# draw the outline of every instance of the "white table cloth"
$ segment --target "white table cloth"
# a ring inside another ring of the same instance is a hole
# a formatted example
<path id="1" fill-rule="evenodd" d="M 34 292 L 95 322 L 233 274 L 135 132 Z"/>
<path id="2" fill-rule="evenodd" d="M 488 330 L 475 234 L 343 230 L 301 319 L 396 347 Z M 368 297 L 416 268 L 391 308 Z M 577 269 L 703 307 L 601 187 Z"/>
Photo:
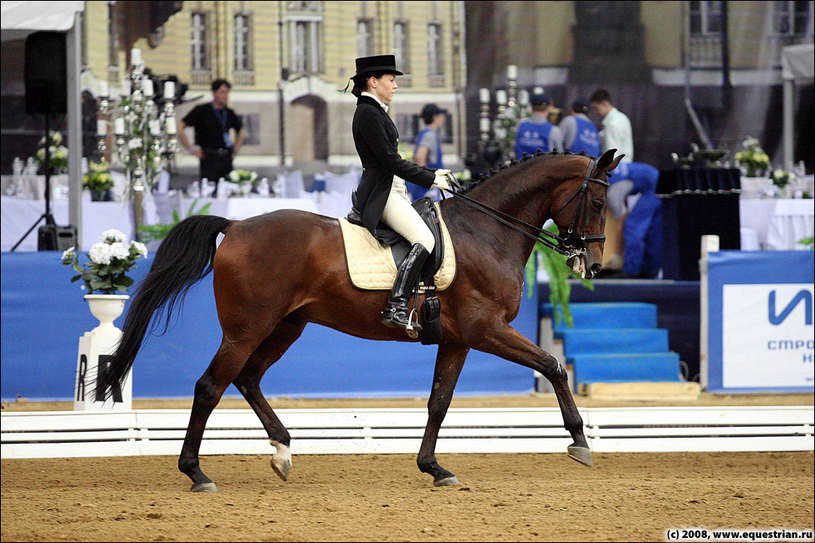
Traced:
<path id="1" fill-rule="evenodd" d="M 815 231 L 815 208 L 813 199 L 740 199 L 740 225 L 742 229 L 752 229 L 757 233 L 760 248 L 766 250 L 802 250 L 807 248 L 797 243 L 798 240 L 812 236 Z"/>
<path id="2" fill-rule="evenodd" d="M 122 231 L 129 240 L 134 238 L 130 206 L 130 202 L 101 202 L 83 201 L 82 250 L 87 251 L 98 239 L 103 231 L 113 228 Z M 311 198 L 249 198 L 207 199 L 201 198 L 196 205 L 196 210 L 209 202 L 213 202 L 208 213 L 238 220 L 280 209 L 292 208 L 318 213 L 317 206 Z M 0 230 L 2 234 L 2 252 L 8 252 L 45 211 L 45 201 L 20 199 L 3 196 L 0 200 L 2 207 Z M 165 212 L 160 219 L 156 209 L 159 202 L 153 202 L 153 198 L 149 198 L 145 206 L 145 224 L 170 223 Z M 51 202 L 51 212 L 57 225 L 68 225 L 68 202 L 64 200 Z M 18 252 L 37 250 L 37 229 L 46 223 L 43 219 L 17 248 Z M 179 214 L 183 219 L 186 215 L 194 199 L 180 198 Z M 160 194 L 155 197 L 160 200 Z"/>

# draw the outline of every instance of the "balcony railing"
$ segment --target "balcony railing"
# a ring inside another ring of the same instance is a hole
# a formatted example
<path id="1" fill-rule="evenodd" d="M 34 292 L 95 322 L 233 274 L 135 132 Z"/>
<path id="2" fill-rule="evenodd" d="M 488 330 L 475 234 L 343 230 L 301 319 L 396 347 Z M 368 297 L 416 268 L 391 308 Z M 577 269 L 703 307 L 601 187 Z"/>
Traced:
<path id="1" fill-rule="evenodd" d="M 212 69 L 195 69 L 191 71 L 191 85 L 209 85 L 212 80 Z"/>
<path id="2" fill-rule="evenodd" d="M 254 70 L 235 70 L 232 72 L 233 80 L 234 84 L 240 86 L 254 86 L 255 82 L 255 75 Z"/>
<path id="3" fill-rule="evenodd" d="M 698 36 L 691 36 L 689 43 L 689 55 L 688 62 L 691 67 L 720 67 L 722 63 L 722 45 L 721 36 L 715 35 L 706 36 L 705 34 Z"/>

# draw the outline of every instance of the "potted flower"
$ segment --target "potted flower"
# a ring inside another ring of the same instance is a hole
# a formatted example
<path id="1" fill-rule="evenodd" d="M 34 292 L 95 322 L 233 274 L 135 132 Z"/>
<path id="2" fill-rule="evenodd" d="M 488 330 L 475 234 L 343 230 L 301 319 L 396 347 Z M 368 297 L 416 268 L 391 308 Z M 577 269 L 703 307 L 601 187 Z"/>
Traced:
<path id="1" fill-rule="evenodd" d="M 98 162 L 90 161 L 90 171 L 83 175 L 83 188 L 90 190 L 92 201 L 108 201 L 112 200 L 112 196 L 110 192 L 113 186 L 113 181 L 109 169 L 109 164 L 104 161 Z"/>
<path id="2" fill-rule="evenodd" d="M 230 196 L 247 196 L 254 186 L 258 178 L 257 172 L 239 169 L 235 169 L 230 172 L 225 180 L 236 185 L 232 190 Z"/>
<path id="3" fill-rule="evenodd" d="M 771 177 L 772 183 L 779 188 L 781 193 L 785 193 L 785 189 L 790 183 L 794 183 L 797 179 L 797 176 L 792 172 L 785 170 L 781 169 L 777 169 L 772 172 Z"/>
<path id="4" fill-rule="evenodd" d="M 97 243 L 93 245 L 87 255 L 89 261 L 80 265 L 78 254 L 72 246 L 62 254 L 62 264 L 70 267 L 79 274 L 71 278 L 71 283 L 81 279 L 84 283 L 83 289 L 89 290 L 84 298 L 89 304 L 92 314 L 101 321 L 100 327 L 113 327 L 113 322 L 123 311 L 125 301 L 130 297 L 125 294 L 134 280 L 126 274 L 140 258 L 146 257 L 148 252 L 145 245 L 134 240 L 127 244 L 123 233 L 115 229 L 111 229 L 102 233 Z"/>
<path id="5" fill-rule="evenodd" d="M 47 139 L 45 137 L 41 138 L 38 149 L 35 155 L 35 161 L 39 164 L 38 173 L 43 175 L 47 172 L 52 175 L 62 174 L 67 171 L 68 163 L 68 150 L 65 146 L 61 145 L 63 137 L 59 131 L 49 131 Z M 48 148 L 48 159 L 46 163 L 46 145 Z"/>
<path id="6" fill-rule="evenodd" d="M 743 174 L 748 177 L 764 176 L 771 165 L 769 157 L 760 145 L 758 139 L 748 135 L 742 144 L 743 149 L 735 154 L 735 158 L 743 169 Z"/>

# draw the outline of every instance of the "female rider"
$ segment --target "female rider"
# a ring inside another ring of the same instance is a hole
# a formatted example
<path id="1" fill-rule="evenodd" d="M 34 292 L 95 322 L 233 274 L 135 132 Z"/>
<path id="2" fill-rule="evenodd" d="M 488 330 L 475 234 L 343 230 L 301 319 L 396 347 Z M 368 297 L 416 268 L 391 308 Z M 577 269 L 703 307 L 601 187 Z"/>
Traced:
<path id="1" fill-rule="evenodd" d="M 408 327 L 410 323 L 407 305 L 409 295 L 418 281 L 420 270 L 434 247 L 435 241 L 431 231 L 413 207 L 404 182 L 409 181 L 428 189 L 434 186 L 449 191 L 450 187 L 446 177 L 450 170 L 424 168 L 401 158 L 398 152 L 398 130 L 387 112 L 398 85 L 395 80 L 397 75 L 404 75 L 396 69 L 394 55 L 376 55 L 356 59 L 356 74 L 351 78 L 353 82 L 352 94 L 358 98 L 352 126 L 354 142 L 363 167 L 360 184 L 356 192 L 356 205 L 366 228 L 373 234 L 380 221 L 409 241 L 412 247 L 401 264 L 386 307 L 382 313 L 382 323 L 390 327 Z M 422 328 L 415 322 L 412 328 L 418 332 Z"/>

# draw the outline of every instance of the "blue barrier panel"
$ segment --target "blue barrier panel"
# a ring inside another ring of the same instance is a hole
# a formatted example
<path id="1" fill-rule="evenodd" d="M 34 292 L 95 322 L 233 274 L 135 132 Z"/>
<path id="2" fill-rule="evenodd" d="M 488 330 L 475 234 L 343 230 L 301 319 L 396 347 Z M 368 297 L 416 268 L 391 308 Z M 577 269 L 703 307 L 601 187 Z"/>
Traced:
<path id="1" fill-rule="evenodd" d="M 87 308 L 79 282 L 69 282 L 75 272 L 60 263 L 61 252 L 1 253 L 2 294 L 1 395 L 3 401 L 14 400 L 18 395 L 31 400 L 67 400 L 72 399 L 79 337 L 99 324 Z M 437 347 L 414 343 L 369 341 L 350 336 L 310 323 L 301 337 L 266 374 L 262 382 L 262 390 L 265 396 L 324 397 L 375 397 L 428 396 L 431 387 Z M 221 333 L 217 319 L 210 275 L 190 290 L 180 311 L 176 309 L 169 331 L 164 336 L 148 335 L 134 363 L 133 376 L 133 398 L 192 397 L 195 383 L 208 366 L 220 343 Z M 456 389 L 457 394 L 511 394 L 530 393 L 535 389 L 532 370 L 487 354 L 471 350 Z M 537 292 L 530 299 L 524 295 L 519 315 L 512 323 L 520 332 L 537 343 Z M 139 261 L 131 276 L 138 282 L 145 276 L 152 262 L 152 254 L 144 261 Z M 229 387 L 226 395 L 239 395 L 235 387 Z M 124 321 L 123 315 L 115 323 L 120 329 Z"/>
<path id="2" fill-rule="evenodd" d="M 720 251 L 709 253 L 708 261 L 708 390 L 714 392 L 748 393 L 755 392 L 813 392 L 813 284 L 815 269 L 812 251 Z"/>

